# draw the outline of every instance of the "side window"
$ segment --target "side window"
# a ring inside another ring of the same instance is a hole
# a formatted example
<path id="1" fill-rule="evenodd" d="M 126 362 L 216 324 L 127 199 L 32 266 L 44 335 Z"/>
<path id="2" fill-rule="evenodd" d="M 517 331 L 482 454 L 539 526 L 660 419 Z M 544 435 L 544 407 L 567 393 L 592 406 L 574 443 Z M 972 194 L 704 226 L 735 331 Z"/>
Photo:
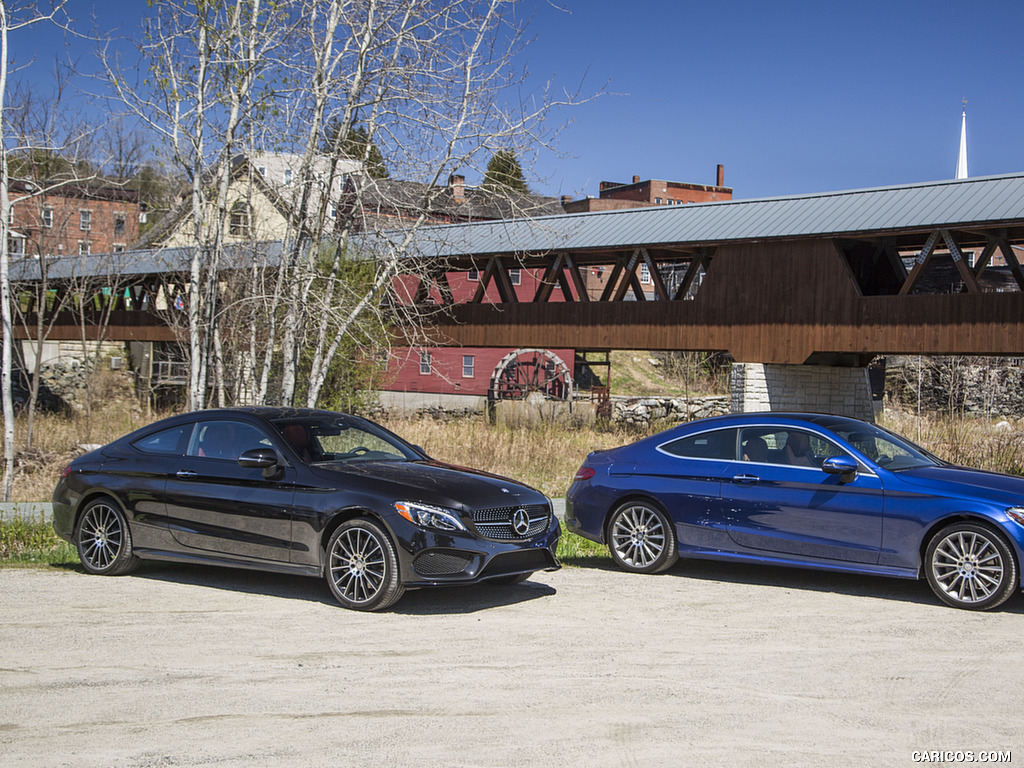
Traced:
<path id="1" fill-rule="evenodd" d="M 826 458 L 846 454 L 840 447 L 816 434 L 797 429 L 760 427 L 743 429 L 740 440 L 742 460 L 751 462 L 819 468 Z"/>
<path id="2" fill-rule="evenodd" d="M 695 458 L 734 461 L 736 456 L 736 429 L 725 429 L 700 434 L 680 439 L 661 446 L 661 450 L 672 455 L 684 458 Z"/>
<path id="3" fill-rule="evenodd" d="M 272 443 L 263 431 L 248 423 L 236 421 L 211 421 L 198 423 L 193 433 L 188 450 L 188 456 L 232 460 L 236 460 L 241 453 L 252 448 L 272 447 Z"/>
<path id="4" fill-rule="evenodd" d="M 131 445 L 142 453 L 164 455 L 180 455 L 184 454 L 193 425 L 186 424 L 157 432 L 134 441 Z"/>

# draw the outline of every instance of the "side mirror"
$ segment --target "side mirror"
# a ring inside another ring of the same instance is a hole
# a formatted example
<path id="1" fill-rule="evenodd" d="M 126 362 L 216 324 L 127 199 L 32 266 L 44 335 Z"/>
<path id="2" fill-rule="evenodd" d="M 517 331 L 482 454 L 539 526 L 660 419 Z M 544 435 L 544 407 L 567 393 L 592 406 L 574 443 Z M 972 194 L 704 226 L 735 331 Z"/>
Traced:
<path id="1" fill-rule="evenodd" d="M 826 458 L 822 464 L 822 470 L 829 474 L 844 476 L 844 479 L 852 479 L 856 474 L 858 470 L 858 464 L 854 459 L 848 456 L 843 455 Z"/>
<path id="2" fill-rule="evenodd" d="M 262 447 L 247 450 L 241 453 L 238 458 L 238 463 L 242 468 L 257 469 L 262 469 L 264 478 L 273 479 L 278 473 L 279 468 L 278 463 L 278 457 L 276 451 L 271 448 Z"/>

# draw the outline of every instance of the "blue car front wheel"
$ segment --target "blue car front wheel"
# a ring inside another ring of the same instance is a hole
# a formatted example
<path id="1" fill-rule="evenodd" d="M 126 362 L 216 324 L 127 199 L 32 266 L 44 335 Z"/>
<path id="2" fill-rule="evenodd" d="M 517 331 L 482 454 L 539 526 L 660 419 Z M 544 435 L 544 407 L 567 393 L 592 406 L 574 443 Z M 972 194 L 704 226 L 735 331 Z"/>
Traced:
<path id="1" fill-rule="evenodd" d="M 617 508 L 610 518 L 608 528 L 608 542 L 611 555 L 616 564 L 624 570 L 641 573 L 660 573 L 670 568 L 678 558 L 676 538 L 672 525 L 666 514 L 648 501 L 630 501 Z"/>
<path id="2" fill-rule="evenodd" d="M 987 526 L 962 521 L 943 528 L 931 540 L 926 551 L 926 577 L 932 589 L 941 600 L 954 607 L 975 610 L 988 610 L 1001 605 L 1017 590 L 1017 566 L 1011 549 L 1002 536 Z"/>

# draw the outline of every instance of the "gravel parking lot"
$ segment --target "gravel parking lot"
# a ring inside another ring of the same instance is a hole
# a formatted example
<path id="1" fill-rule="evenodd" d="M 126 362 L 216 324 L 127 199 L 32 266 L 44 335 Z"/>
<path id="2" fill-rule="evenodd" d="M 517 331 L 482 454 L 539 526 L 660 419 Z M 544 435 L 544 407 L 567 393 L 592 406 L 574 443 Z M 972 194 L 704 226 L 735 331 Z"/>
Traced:
<path id="1" fill-rule="evenodd" d="M 320 580 L 149 563 L 131 577 L 95 578 L 73 569 L 0 570 L 0 764 L 14 766 L 396 766 L 913 766 L 917 751 L 1011 752 L 1014 762 L 1024 762 L 1021 720 L 1024 702 L 1020 657 L 1024 600 L 1017 595 L 1001 613 L 977 614 L 939 606 L 924 584 L 710 563 L 682 563 L 664 576 L 638 576 L 595 567 L 570 567 L 515 586 L 409 592 L 389 613 L 361 614 L 339 609 Z"/>

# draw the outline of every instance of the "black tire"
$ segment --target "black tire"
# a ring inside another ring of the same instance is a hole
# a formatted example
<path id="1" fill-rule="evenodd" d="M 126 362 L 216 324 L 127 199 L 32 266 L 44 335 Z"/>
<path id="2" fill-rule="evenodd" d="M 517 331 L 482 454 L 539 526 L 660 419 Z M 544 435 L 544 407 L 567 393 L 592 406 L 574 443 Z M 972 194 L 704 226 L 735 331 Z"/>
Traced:
<path id="1" fill-rule="evenodd" d="M 961 522 L 949 525 L 935 534 L 927 546 L 924 565 L 927 582 L 939 599 L 951 606 L 971 610 L 989 610 L 1001 605 L 1018 590 L 1017 564 L 1011 548 L 1003 536 L 988 526 L 976 523 Z"/>
<path id="2" fill-rule="evenodd" d="M 344 522 L 330 537 L 326 553 L 325 574 L 329 586 L 336 599 L 345 607 L 353 610 L 376 611 L 388 608 L 403 595 L 405 590 L 400 582 L 397 557 L 390 538 L 378 524 L 368 518 L 358 518 Z"/>
<path id="3" fill-rule="evenodd" d="M 106 497 L 100 497 L 89 502 L 81 513 L 75 526 L 74 539 L 78 554 L 85 570 L 90 573 L 104 575 L 124 575 L 134 570 L 139 565 L 139 558 L 134 554 L 131 533 L 127 520 L 116 502 Z"/>
<path id="4" fill-rule="evenodd" d="M 651 502 L 643 501 L 632 501 L 623 504 L 615 510 L 609 521 L 607 541 L 612 558 L 619 567 L 628 571 L 640 573 L 659 573 L 668 570 L 678 559 L 677 541 L 672 524 L 665 513 Z"/>
<path id="5" fill-rule="evenodd" d="M 494 585 L 503 585 L 501 586 L 516 585 L 525 582 L 534 574 L 532 572 L 522 574 L 510 575 L 492 578 L 487 580 L 487 583 Z"/>

